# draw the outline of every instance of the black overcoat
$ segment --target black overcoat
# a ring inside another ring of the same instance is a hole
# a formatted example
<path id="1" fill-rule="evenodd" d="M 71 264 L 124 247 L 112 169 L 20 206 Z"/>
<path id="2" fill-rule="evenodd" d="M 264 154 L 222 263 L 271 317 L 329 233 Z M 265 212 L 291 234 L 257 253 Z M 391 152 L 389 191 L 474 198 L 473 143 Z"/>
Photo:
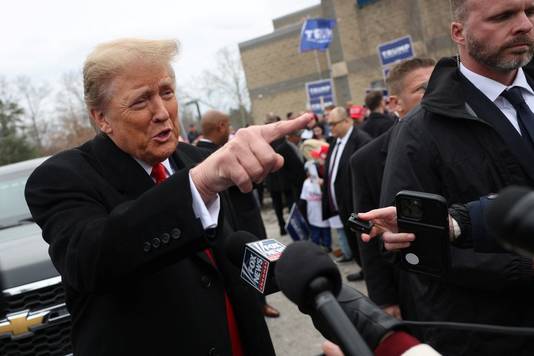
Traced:
<path id="1" fill-rule="evenodd" d="M 247 355 L 274 355 L 273 347 L 254 292 L 240 281 L 239 272 L 225 257 L 222 247 L 225 237 L 222 213 L 216 231 L 205 231 L 193 213 L 188 168 L 203 158 L 197 148 L 182 143 L 170 158 L 177 172 L 157 186 L 135 160 L 116 146 L 107 136 L 101 134 L 80 147 L 57 154 L 39 166 L 29 178 L 26 188 L 26 198 L 33 216 L 42 229 L 44 238 L 50 245 L 49 251 L 52 261 L 62 277 L 73 322 L 72 335 L 75 355 L 231 355 L 224 294 L 226 290 L 234 308 L 242 341 Z M 202 250 L 211 246 L 217 265 L 215 269 Z"/>

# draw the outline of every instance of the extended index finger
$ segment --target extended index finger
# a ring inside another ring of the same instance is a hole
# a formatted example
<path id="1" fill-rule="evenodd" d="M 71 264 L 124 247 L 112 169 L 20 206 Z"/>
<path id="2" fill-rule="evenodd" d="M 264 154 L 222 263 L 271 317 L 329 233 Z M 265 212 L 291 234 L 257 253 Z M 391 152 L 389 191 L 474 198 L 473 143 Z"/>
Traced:
<path id="1" fill-rule="evenodd" d="M 313 115 L 309 113 L 306 113 L 294 119 L 290 120 L 280 121 L 275 123 L 264 125 L 260 127 L 262 137 L 269 143 L 290 133 L 304 128 L 312 119 Z"/>
<path id="2" fill-rule="evenodd" d="M 396 208 L 394 207 L 384 207 L 386 208 L 375 209 L 364 213 L 360 213 L 359 212 L 358 217 L 366 221 L 377 219 L 391 219 L 396 217 Z"/>

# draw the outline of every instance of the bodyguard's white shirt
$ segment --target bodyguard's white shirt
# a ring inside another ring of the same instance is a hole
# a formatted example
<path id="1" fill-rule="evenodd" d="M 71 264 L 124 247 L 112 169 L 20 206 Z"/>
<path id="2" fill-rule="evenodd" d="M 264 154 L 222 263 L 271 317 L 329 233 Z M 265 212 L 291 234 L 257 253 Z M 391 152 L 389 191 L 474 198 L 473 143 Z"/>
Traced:
<path id="1" fill-rule="evenodd" d="M 220 209 L 220 198 L 218 194 L 215 200 L 207 207 L 203 201 L 197 189 L 192 180 L 190 173 L 189 174 L 190 189 L 191 191 L 193 204 L 192 208 L 196 217 L 199 218 L 204 229 L 209 229 L 216 228 L 217 226 Z M 152 170 L 152 166 L 147 164 L 144 162 L 134 158 L 143 168 L 150 177 Z M 172 168 L 168 159 L 164 160 L 166 161 L 161 162 L 164 166 L 169 176 L 175 173 Z"/>
<path id="2" fill-rule="evenodd" d="M 333 167 L 328 171 L 332 173 L 329 176 L 329 182 L 333 201 L 333 205 L 337 211 L 338 207 L 336 197 L 334 184 L 337 177 L 340 159 L 342 155 L 347 142 L 353 131 L 353 127 L 351 127 L 343 137 L 336 140 L 335 145 L 339 147 L 337 147 L 337 155 L 333 150 L 332 157 L 336 154 L 335 162 L 330 162 L 330 167 Z"/>
<path id="3" fill-rule="evenodd" d="M 522 88 L 521 92 L 524 99 L 528 106 L 534 111 L 534 92 L 527 81 L 523 69 L 519 67 L 515 80 L 510 86 L 506 86 L 494 80 L 475 73 L 467 68 L 461 63 L 460 68 L 461 73 L 476 87 L 494 103 L 501 111 L 515 128 L 521 135 L 516 111 L 513 107 L 501 94 L 503 91 L 516 86 Z"/>

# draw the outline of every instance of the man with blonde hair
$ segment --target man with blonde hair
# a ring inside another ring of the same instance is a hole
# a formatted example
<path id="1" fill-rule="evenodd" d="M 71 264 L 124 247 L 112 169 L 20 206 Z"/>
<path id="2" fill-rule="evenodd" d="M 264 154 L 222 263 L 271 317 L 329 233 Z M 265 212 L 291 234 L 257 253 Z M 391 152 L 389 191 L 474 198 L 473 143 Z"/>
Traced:
<path id="1" fill-rule="evenodd" d="M 92 119 L 101 132 L 93 139 L 78 147 L 55 155 L 35 170 L 26 185 L 26 198 L 33 216 L 42 229 L 44 239 L 49 243 L 51 259 L 61 275 L 67 298 L 67 306 L 72 316 L 72 338 L 75 355 L 274 355 L 272 344 L 254 292 L 240 281 L 238 269 L 233 266 L 222 249 L 227 238 L 224 221 L 221 217 L 218 193 L 235 184 L 243 191 L 250 191 L 254 182 L 261 181 L 268 173 L 281 167 L 284 161 L 269 146 L 270 141 L 305 126 L 311 117 L 305 115 L 292 121 L 240 130 L 235 139 L 201 162 L 202 156 L 195 147 L 179 142 L 178 105 L 175 94 L 175 76 L 170 63 L 177 51 L 177 42 L 127 39 L 101 44 L 87 58 L 84 68 L 84 87 L 86 103 Z"/>

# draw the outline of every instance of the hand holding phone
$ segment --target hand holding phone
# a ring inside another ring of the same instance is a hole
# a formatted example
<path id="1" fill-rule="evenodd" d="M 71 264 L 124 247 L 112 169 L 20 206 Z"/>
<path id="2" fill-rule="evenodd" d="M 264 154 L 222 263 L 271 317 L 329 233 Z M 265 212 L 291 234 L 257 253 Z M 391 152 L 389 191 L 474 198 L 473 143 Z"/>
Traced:
<path id="1" fill-rule="evenodd" d="M 401 250 L 401 267 L 411 271 L 439 277 L 444 275 L 447 271 L 449 266 L 449 225 L 447 204 L 445 199 L 441 196 L 427 193 L 410 191 L 401 191 L 396 195 L 395 202 L 396 206 L 398 231 L 402 233 L 415 233 L 415 240 L 407 247 Z"/>

